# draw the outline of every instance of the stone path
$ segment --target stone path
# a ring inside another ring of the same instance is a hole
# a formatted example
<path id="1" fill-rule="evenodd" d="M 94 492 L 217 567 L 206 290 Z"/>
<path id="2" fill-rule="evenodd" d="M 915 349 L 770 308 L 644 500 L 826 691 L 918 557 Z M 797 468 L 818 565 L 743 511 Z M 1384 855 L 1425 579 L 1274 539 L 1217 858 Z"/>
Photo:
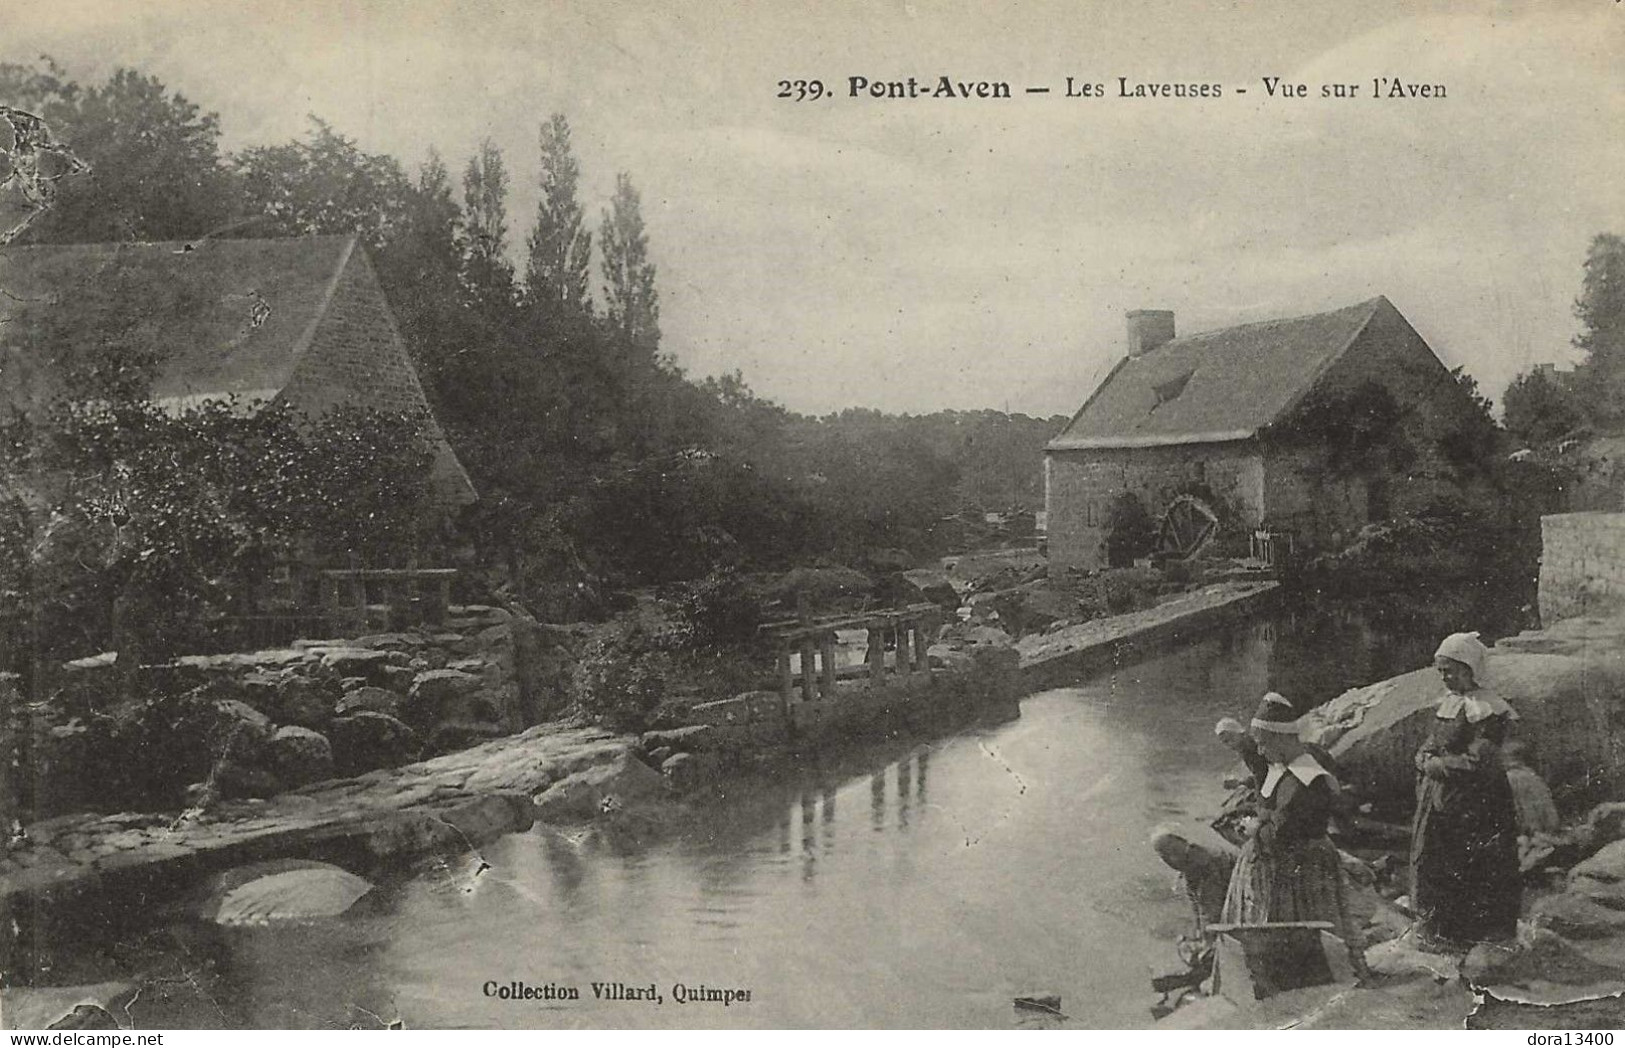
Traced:
<path id="1" fill-rule="evenodd" d="M 1093 620 L 1045 634 L 1024 637 L 1016 643 L 1024 673 L 1051 668 L 1073 671 L 1086 668 L 1093 659 L 1114 658 L 1128 646 L 1160 644 L 1204 630 L 1220 619 L 1235 616 L 1270 597 L 1278 587 L 1278 582 L 1219 583 L 1180 595 L 1150 609 Z"/>
<path id="2" fill-rule="evenodd" d="M 542 725 L 514 735 L 414 764 L 316 784 L 266 800 L 225 803 L 206 812 L 175 814 L 68 815 L 29 826 L 27 841 L 0 855 L 0 913 L 20 907 L 33 897 L 67 897 L 95 888 L 115 890 L 169 876 L 189 876 L 249 861 L 287 856 L 342 858 L 354 864 L 479 845 L 505 833 L 528 829 L 536 815 L 531 796 L 568 775 L 615 761 L 628 751 L 633 740 L 596 729 Z"/>

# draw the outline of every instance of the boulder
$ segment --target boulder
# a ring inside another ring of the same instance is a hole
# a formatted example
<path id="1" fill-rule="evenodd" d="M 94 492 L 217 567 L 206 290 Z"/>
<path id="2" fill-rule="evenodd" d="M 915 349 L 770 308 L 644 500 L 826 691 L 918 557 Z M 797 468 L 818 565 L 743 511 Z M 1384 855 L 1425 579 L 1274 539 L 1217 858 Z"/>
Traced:
<path id="1" fill-rule="evenodd" d="M 904 576 L 920 590 L 923 598 L 949 611 L 957 609 L 960 603 L 960 595 L 951 582 L 946 573 L 929 569 L 918 569 L 904 572 Z"/>
<path id="2" fill-rule="evenodd" d="M 1595 939 L 1612 937 L 1625 931 L 1625 912 L 1607 907 L 1578 894 L 1566 892 L 1537 900 L 1530 914 L 1536 925 L 1571 939 Z"/>
<path id="3" fill-rule="evenodd" d="M 325 735 L 306 727 L 290 725 L 278 728 L 268 744 L 268 755 L 270 766 L 281 782 L 288 788 L 294 788 L 332 777 L 334 764 L 331 744 Z"/>
<path id="4" fill-rule="evenodd" d="M 1571 878 L 1567 889 L 1568 893 L 1586 899 L 1595 904 L 1615 910 L 1625 910 L 1625 881 L 1605 881 L 1582 876 Z"/>
<path id="5" fill-rule="evenodd" d="M 538 817 L 544 820 L 565 821 L 591 819 L 612 809 L 621 809 L 633 803 L 651 800 L 665 794 L 666 783 L 662 775 L 629 754 L 623 754 L 614 761 L 575 773 L 551 785 L 534 799 Z"/>
<path id="6" fill-rule="evenodd" d="M 266 715 L 236 699 L 218 699 L 212 701 L 204 712 L 209 751 L 218 756 L 251 764 L 257 761 L 272 733 L 272 722 Z"/>
<path id="7" fill-rule="evenodd" d="M 662 747 L 667 747 L 673 752 L 710 750 L 715 748 L 720 737 L 714 726 L 701 724 L 677 728 L 645 732 L 641 739 L 644 749 L 650 751 Z"/>
<path id="8" fill-rule="evenodd" d="M 278 724 L 299 726 L 319 730 L 324 729 L 334 715 L 337 693 L 329 682 L 294 675 L 281 680 L 273 698 L 273 704 L 270 711 Z"/>
<path id="9" fill-rule="evenodd" d="M 332 746 L 335 769 L 339 775 L 349 776 L 380 768 L 393 767 L 415 759 L 418 748 L 418 734 L 401 721 L 386 714 L 369 711 L 362 711 L 335 718 L 331 723 L 328 736 Z"/>
<path id="10" fill-rule="evenodd" d="M 336 712 L 341 715 L 362 711 L 370 711 L 396 716 L 406 701 L 405 696 L 393 690 L 366 685 L 344 694 L 337 704 Z"/>
<path id="11" fill-rule="evenodd" d="M 1625 839 L 1625 802 L 1614 801 L 1599 804 L 1590 811 L 1585 821 L 1590 830 L 1595 843 L 1601 846 Z"/>
<path id="12" fill-rule="evenodd" d="M 444 711 L 448 711 L 456 706 L 461 699 L 478 688 L 481 680 L 476 676 L 456 669 L 438 669 L 419 672 L 415 677 L 408 693 L 410 711 L 413 719 L 433 721 L 439 719 Z"/>
<path id="13" fill-rule="evenodd" d="M 1606 845 L 1591 856 L 1573 867 L 1570 876 L 1577 879 L 1583 878 L 1610 883 L 1625 881 L 1625 839 Z"/>
<path id="14" fill-rule="evenodd" d="M 488 721 L 449 721 L 436 724 L 430 733 L 424 748 L 425 755 L 438 755 L 468 748 L 504 735 L 502 729 Z"/>
<path id="15" fill-rule="evenodd" d="M 1613 779 L 1615 740 L 1610 734 L 1611 710 L 1625 687 L 1625 673 L 1570 656 L 1514 653 L 1494 650 L 1489 658 L 1485 684 L 1507 699 L 1520 714 L 1516 735 L 1533 743 L 1532 767 L 1559 795 L 1594 788 Z M 1328 748 L 1343 770 L 1344 785 L 1390 809 L 1407 809 L 1414 800 L 1414 755 L 1433 728 L 1433 715 L 1444 692 L 1436 671 L 1423 669 L 1345 693 L 1305 716 L 1306 738 Z"/>
<path id="16" fill-rule="evenodd" d="M 1487 991 L 1499 1000 L 1550 1006 L 1625 992 L 1625 972 L 1590 959 L 1557 934 L 1537 927 L 1524 930 L 1518 942 L 1510 946 L 1478 943 L 1461 963 L 1461 977 L 1477 990 Z"/>
<path id="17" fill-rule="evenodd" d="M 211 779 L 219 798 L 230 800 L 250 798 L 266 798 L 282 791 L 284 785 L 269 768 L 228 757 L 217 764 Z"/>
<path id="18" fill-rule="evenodd" d="M 661 774 L 676 792 L 687 792 L 705 785 L 711 781 L 714 776 L 716 766 L 714 759 L 707 759 L 708 755 L 683 752 L 679 752 L 666 759 L 661 765 Z"/>
<path id="19" fill-rule="evenodd" d="M 361 648 L 339 648 L 326 651 L 322 657 L 322 665 L 338 678 L 355 677 L 362 678 L 371 684 L 385 684 L 384 666 L 401 665 L 408 661 L 408 656 L 399 651 L 384 651 Z"/>

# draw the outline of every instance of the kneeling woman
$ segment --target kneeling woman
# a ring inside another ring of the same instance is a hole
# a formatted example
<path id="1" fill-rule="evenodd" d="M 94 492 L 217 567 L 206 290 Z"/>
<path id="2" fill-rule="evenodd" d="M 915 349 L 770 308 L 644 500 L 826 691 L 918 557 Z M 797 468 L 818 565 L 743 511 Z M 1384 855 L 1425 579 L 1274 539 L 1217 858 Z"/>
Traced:
<path id="1" fill-rule="evenodd" d="M 1261 804 L 1257 825 L 1241 852 L 1231 878 L 1223 912 L 1224 922 L 1250 924 L 1313 921 L 1330 921 L 1348 947 L 1358 969 L 1364 969 L 1360 932 L 1350 917 L 1340 855 L 1326 833 L 1339 786 L 1331 773 L 1307 750 L 1299 737 L 1297 720 L 1288 701 L 1273 693 L 1267 695 L 1251 722 L 1250 733 L 1268 767 L 1260 786 Z"/>

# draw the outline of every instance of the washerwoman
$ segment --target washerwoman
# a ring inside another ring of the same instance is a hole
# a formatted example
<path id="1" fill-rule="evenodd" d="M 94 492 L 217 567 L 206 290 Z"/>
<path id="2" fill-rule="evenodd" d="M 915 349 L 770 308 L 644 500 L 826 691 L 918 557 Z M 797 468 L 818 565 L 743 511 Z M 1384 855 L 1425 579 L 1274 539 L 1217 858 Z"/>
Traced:
<path id="1" fill-rule="evenodd" d="M 1516 804 L 1499 749 L 1516 712 L 1482 683 L 1488 651 L 1473 632 L 1448 636 L 1436 651 L 1435 664 L 1447 690 L 1438 707 L 1432 733 L 1414 759 L 1419 774 L 1411 853 L 1413 899 L 1419 916 L 1418 937 L 1422 945 L 1443 949 L 1468 949 L 1474 942 L 1507 940 L 1514 936 L 1521 903 Z"/>

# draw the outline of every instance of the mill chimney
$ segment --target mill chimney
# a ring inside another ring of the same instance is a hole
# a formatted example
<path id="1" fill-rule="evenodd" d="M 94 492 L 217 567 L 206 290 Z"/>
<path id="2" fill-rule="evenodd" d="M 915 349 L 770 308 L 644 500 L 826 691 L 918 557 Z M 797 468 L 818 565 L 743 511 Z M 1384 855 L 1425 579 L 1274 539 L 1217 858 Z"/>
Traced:
<path id="1" fill-rule="evenodd" d="M 1140 309 L 1127 312 L 1127 351 L 1130 356 L 1137 356 L 1173 339 L 1175 335 L 1175 315 L 1173 311 Z"/>

